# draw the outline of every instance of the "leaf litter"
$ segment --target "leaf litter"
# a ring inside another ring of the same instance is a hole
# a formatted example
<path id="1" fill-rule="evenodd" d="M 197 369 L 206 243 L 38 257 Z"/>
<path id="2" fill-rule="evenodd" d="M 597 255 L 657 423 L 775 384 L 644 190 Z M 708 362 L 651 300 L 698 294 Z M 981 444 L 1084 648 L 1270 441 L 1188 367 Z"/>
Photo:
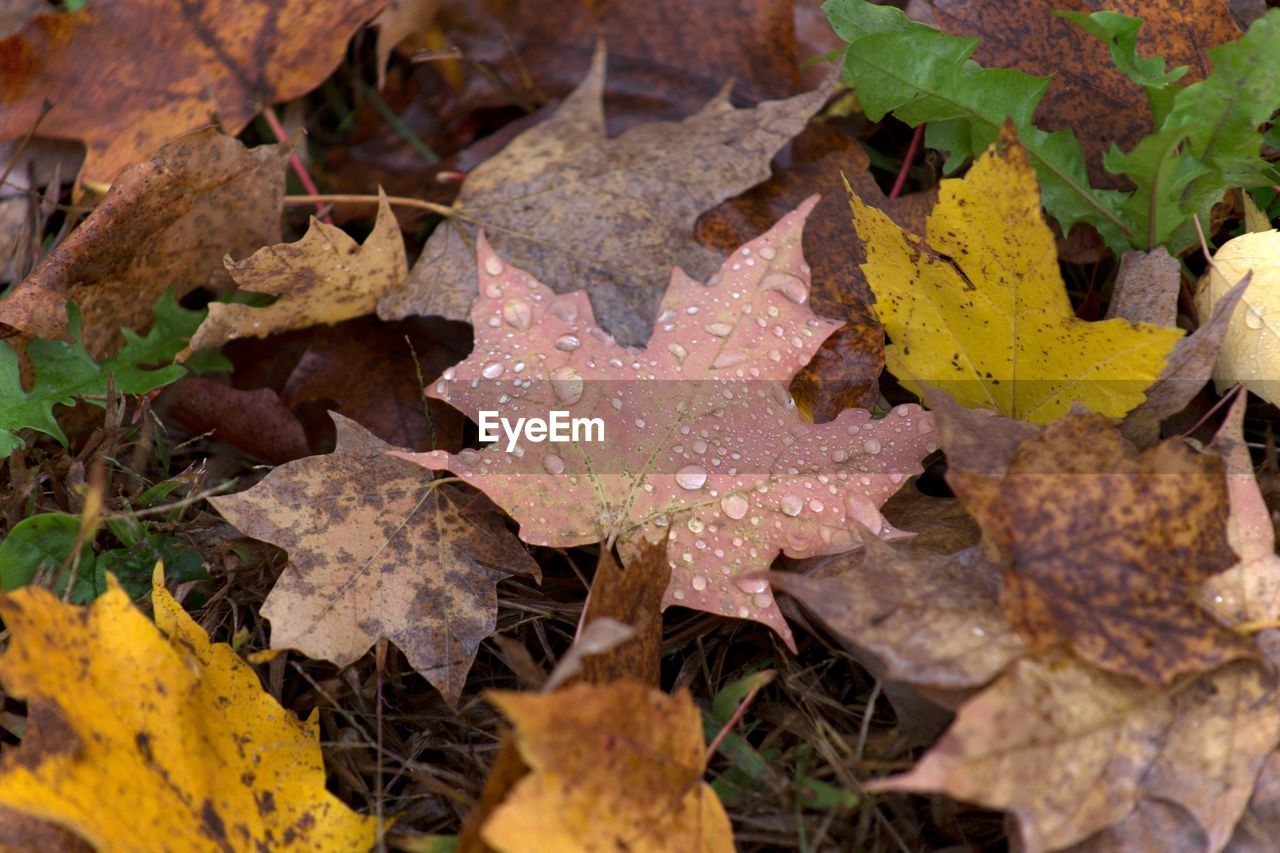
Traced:
<path id="1" fill-rule="evenodd" d="M 238 141 L 192 124 L 189 64 L 173 65 L 173 116 L 143 98 L 158 63 L 97 127 L 65 110 L 96 87 L 61 97 L 40 131 L 88 141 L 85 173 L 41 172 L 30 99 L 77 67 L 59 48 L 43 70 L 27 62 L 33 30 L 6 42 L 28 125 L 13 133 L 4 240 L 15 285 L 0 307 L 13 332 L 12 400 L 48 387 L 50 346 L 94 375 L 53 400 L 37 425 L 15 422 L 4 518 L 55 512 L 71 553 L 102 565 L 124 529 L 204 553 L 209 578 L 176 587 L 201 629 L 157 588 L 157 625 L 249 677 L 274 721 L 309 720 L 293 737 L 309 761 L 305 785 L 219 783 L 166 812 L 174 839 L 301 840 L 255 813 L 333 817 L 351 839 L 322 846 L 439 848 L 520 849 L 534 837 L 558 847 L 904 849 L 1010 842 L 1023 850 L 1269 849 L 1277 792 L 1275 470 L 1266 406 L 1229 386 L 1245 374 L 1266 397 L 1265 316 L 1270 287 L 1265 249 L 1234 265 L 1236 223 L 1260 242 L 1277 210 L 1264 143 L 1278 91 L 1265 63 L 1280 17 L 1204 3 L 1192 14 L 1162 5 L 1057 18 L 1046 5 L 936 4 L 942 27 L 974 26 L 980 42 L 943 36 L 888 9 L 848 0 L 826 4 L 836 29 L 815 37 L 816 3 L 752 2 L 713 28 L 721 3 L 673 21 L 657 45 L 638 22 L 665 9 L 577 3 L 513 24 L 501 3 L 391 3 L 321 91 L 280 109 L 285 127 L 307 126 L 307 146 L 241 146 L 285 137 L 272 109 Z M 0 809 L 0 838 L 15 844 L 117 844 L 132 831 L 98 803 L 184 752 L 139 749 L 126 733 L 112 755 Z M 222 101 L 222 59 L 201 72 L 219 106 L 200 119 L 237 132 L 252 113 L 325 75 L 355 24 L 380 10 L 341 3 L 306 40 L 259 28 L 268 70 Z M 107 744 L 55 687 L 4 709 L 3 772 L 67 757 L 67 719 Z M 212 298 L 206 329 L 236 373 L 184 381 L 155 401 L 181 342 L 149 309 L 166 286 L 196 310 Z M 597 416 L 623 446 L 478 439 L 463 415 L 540 416 L 552 407 Z M 24 589 L 0 604 L 32 600 L 79 631 L 99 611 L 129 623 L 127 647 L 161 659 L 143 617 L 114 589 L 79 610 Z M 445 216 L 404 241 L 370 175 L 394 176 L 398 194 L 448 201 L 467 171 L 455 209 L 392 198 Z M 848 91 L 801 94 L 798 50 L 827 51 L 849 40 Z M 26 20 L 54 41 L 121 27 L 142 3 Z M 282 197 L 284 160 L 299 177 L 364 195 Z M 1141 248 L 1117 267 L 1087 228 L 1059 241 L 1047 222 L 1093 221 L 1112 249 Z M 373 127 L 398 141 L 368 173 L 351 168 L 378 147 L 346 148 Z M 103 80 L 141 66 L 115 48 L 84 55 Z M 1196 304 L 1195 224 L 1219 250 Z M 602 245 L 636 276 L 604 278 L 564 258 L 599 259 Z M 431 243 L 458 234 L 449 278 L 431 279 Z M 958 384 L 939 339 L 982 355 Z M 52 679 L 72 647 L 42 637 L 41 676 Z M 1071 36 L 1070 62 L 1052 37 L 1011 42 L 1017 27 Z M 837 188 L 841 169 L 860 199 L 854 231 Z M 250 755 L 278 752 L 274 735 L 236 734 Z M 1015 74 L 1049 58 L 1067 67 L 1051 81 Z M 229 715 L 193 693 L 205 732 Z M 235 474 L 247 490 L 211 501 L 239 531 L 204 508 Z M 87 353 L 78 350 L 67 295 L 80 303 Z M 1011 322 L 962 304 L 1011 301 Z M 287 211 L 319 199 L 325 206 L 308 227 Z M 114 158 L 115 186 L 81 224 Z M 147 713 L 158 692 L 116 684 Z M 417 316 L 444 298 L 455 323 Z M 404 322 L 368 316 L 400 298 Z M 457 474 L 467 486 L 410 464 L 405 455 Z M 240 452 L 285 463 L 264 476 Z M 38 582 L 56 585 L 75 566 L 50 566 Z M 24 648 L 15 614 L 6 662 Z M 1010 113 L 1026 151 L 998 125 Z"/>

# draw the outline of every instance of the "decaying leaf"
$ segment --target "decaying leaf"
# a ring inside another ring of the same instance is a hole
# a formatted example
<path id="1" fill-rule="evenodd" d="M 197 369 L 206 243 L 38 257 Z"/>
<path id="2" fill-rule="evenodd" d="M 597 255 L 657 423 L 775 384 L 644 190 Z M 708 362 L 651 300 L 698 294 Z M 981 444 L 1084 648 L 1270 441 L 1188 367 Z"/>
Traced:
<path id="1" fill-rule="evenodd" d="M 1215 253 L 1207 281 L 1203 281 L 1196 295 L 1197 310 L 1206 318 L 1246 274 L 1252 273 L 1249 286 L 1232 315 L 1213 375 L 1220 390 L 1234 383 L 1246 382 L 1250 390 L 1272 403 L 1280 403 L 1280 232 L 1272 230 L 1244 234 L 1227 242 Z"/>
<path id="2" fill-rule="evenodd" d="M 602 549 L 582 619 L 583 626 L 593 621 L 611 619 L 634 629 L 634 636 L 603 654 L 595 654 L 585 659 L 582 667 L 583 679 L 589 683 L 601 684 L 627 677 L 655 687 L 659 681 L 663 640 L 661 615 L 664 596 L 670 580 L 670 564 L 667 558 L 665 540 L 654 544 L 643 544 L 625 568 L 617 564 L 607 549 Z"/>
<path id="3" fill-rule="evenodd" d="M 378 87 L 382 88 L 386 81 L 386 69 L 393 50 L 402 41 L 425 31 L 432 22 L 440 8 L 442 0 L 388 0 L 387 5 L 371 23 L 377 30 L 375 47 Z"/>
<path id="4" fill-rule="evenodd" d="M 157 624 L 138 611 L 113 579 L 109 591 L 87 608 L 63 604 L 42 588 L 25 588 L 0 599 L 0 611 L 11 638 L 0 663 L 0 678 L 7 694 L 26 699 L 39 734 L 7 756 L 0 768 L 0 804 L 28 816 L 57 823 L 100 849 L 154 849 L 158 844 L 192 850 L 284 848 L 364 850 L 375 844 L 376 820 L 355 814 L 326 789 L 317 717 L 301 722 L 263 690 L 255 672 L 227 645 L 214 643 L 165 590 L 158 566 L 152 598 Z"/>
<path id="5" fill-rule="evenodd" d="M 863 552 L 838 557 L 830 576 L 813 578 L 791 572 L 770 572 L 773 587 L 796 598 L 839 637 L 874 654 L 884 665 L 884 677 L 917 686 L 953 690 L 982 686 L 1027 649 L 1005 617 L 998 599 L 1000 568 L 984 560 L 976 547 L 951 555 L 935 555 L 867 539 Z"/>
<path id="6" fill-rule="evenodd" d="M 1177 318 L 1177 302 L 1181 281 L 1180 262 L 1162 246 L 1149 252 L 1127 251 L 1122 255 L 1106 319 L 1119 317 L 1134 323 L 1142 323 L 1165 327 L 1175 327 Z"/>
<path id="7" fill-rule="evenodd" d="M 987 67 L 1014 68 L 1034 75 L 1053 75 L 1048 89 L 1036 112 L 1037 124 L 1051 131 L 1072 130 L 1084 146 L 1090 170 L 1090 182 L 1096 186 L 1122 186 L 1103 166 L 1103 156 L 1115 144 L 1127 151 L 1151 131 L 1150 108 L 1143 87 L 1127 78 L 1111 59 L 1106 44 L 1072 22 L 1054 14 L 1058 10 L 1089 13 L 1101 5 L 1080 0 L 1017 0 L 1008 3 L 989 0 L 934 0 L 929 5 L 944 32 L 981 38 L 973 57 Z M 1144 19 L 1137 38 L 1140 56 L 1161 56 L 1170 68 L 1183 67 L 1188 71 L 1177 81 L 1183 85 L 1202 79 L 1210 70 L 1206 49 L 1239 38 L 1241 33 L 1225 1 L 1109 0 L 1105 9 Z"/>
<path id="8" fill-rule="evenodd" d="M 418 467 L 388 454 L 393 448 L 336 413 L 337 447 L 332 454 L 308 457 L 279 467 L 253 488 L 240 494 L 211 498 L 216 509 L 243 533 L 287 549 L 291 561 L 262 607 L 262 614 L 272 622 L 272 648 L 291 648 L 344 666 L 359 658 L 380 638 L 389 639 L 404 652 L 409 662 L 455 706 L 480 642 L 496 628 L 497 582 L 515 573 L 540 577 L 540 569 L 497 518 L 466 513 L 464 499 L 453 488 L 435 488 Z"/>
<path id="9" fill-rule="evenodd" d="M 163 147 L 146 162 L 126 168 L 96 210 L 0 302 L 0 322 L 30 337 L 65 338 L 68 334 L 65 303 L 69 298 L 79 304 L 84 320 L 84 343 L 94 357 L 110 354 L 123 342 L 120 328 L 144 329 L 151 319 L 152 306 L 168 287 L 179 298 L 198 287 L 225 290 L 222 260 L 227 253 L 246 254 L 280 240 L 279 218 L 284 188 L 284 165 L 289 153 L 285 145 L 267 145 L 248 150 L 238 141 L 211 128 L 190 134 Z"/>
<path id="10" fill-rule="evenodd" d="M 1155 382 L 1146 389 L 1144 402 L 1128 413 L 1120 427 L 1121 434 L 1140 447 L 1149 447 L 1159 438 L 1161 421 L 1183 410 L 1209 380 L 1236 307 L 1251 284 L 1252 276 L 1248 274 L 1215 304 L 1211 317 L 1201 317 L 1202 325 L 1191 334 L 1176 343 L 1162 372 Z"/>
<path id="11" fill-rule="evenodd" d="M 731 107 L 727 90 L 683 122 L 640 125 L 614 139 L 605 138 L 602 99 L 605 54 L 600 48 L 585 79 L 552 116 L 515 139 L 505 149 L 470 172 L 455 205 L 458 214 L 434 231 L 404 286 L 385 297 L 378 308 L 381 318 L 399 319 L 412 314 L 438 314 L 451 319 L 465 319 L 476 294 L 475 242 L 478 229 L 483 225 L 501 254 L 560 293 L 586 289 L 601 324 L 621 342 L 635 346 L 647 338 L 663 294 L 656 285 L 677 265 L 696 277 L 710 276 L 722 259 L 693 240 L 692 231 L 699 213 L 769 177 L 769 158 L 805 125 L 830 94 L 829 88 L 743 110 Z"/>
<path id="12" fill-rule="evenodd" d="M 931 791 L 1009 811 L 1016 816 L 1023 850 L 1039 851 L 1063 848 L 1127 819 L 1143 795 L 1174 802 L 1187 810 L 1205 831 L 1209 850 L 1221 849 L 1244 810 L 1261 764 L 1280 738 L 1280 711 L 1275 701 L 1273 680 L 1254 662 L 1235 662 L 1178 691 L 1148 687 L 1135 680 L 1107 674 L 1064 654 L 1050 654 L 1019 659 L 998 680 L 960 709 L 956 721 L 938 744 L 907 773 L 869 784 L 870 790 Z"/>
<path id="13" fill-rule="evenodd" d="M 482 831 L 484 840 L 497 851 L 540 849 L 572 851 L 732 851 L 733 843 L 729 820 L 715 792 L 702 780 L 706 760 L 701 715 L 686 690 L 670 696 L 636 681 L 624 680 L 601 686 L 577 685 L 546 695 L 497 692 L 491 699 L 514 724 L 517 748 L 531 770 L 490 817 Z"/>
<path id="14" fill-rule="evenodd" d="M 190 131 L 216 123 L 232 136 L 239 133 L 263 105 L 294 99 L 318 85 L 341 60 L 350 36 L 382 6 L 385 0 L 345 0 L 335 3 L 218 0 L 182 5 L 136 0 L 38 16 L 0 45 L 6 75 L 0 85 L 0 140 L 22 138 L 38 125 L 40 135 L 84 140 L 88 150 L 81 177 L 86 180 L 112 183 L 124 167 L 152 154 L 163 144 Z M 53 101 L 53 108 L 39 120 L 45 101 Z"/>
<path id="15" fill-rule="evenodd" d="M 241 304 L 211 303 L 207 319 L 193 336 L 188 351 L 218 346 L 235 337 L 265 337 L 274 333 L 323 324 L 331 324 L 372 313 L 380 297 L 403 282 L 409 273 L 403 240 L 385 194 L 380 194 L 380 203 L 373 230 L 361 246 L 341 229 L 312 218 L 307 233 L 297 242 L 267 246 L 241 261 L 225 260 L 227 271 L 242 291 L 279 296 L 273 304 L 262 308 Z"/>
<path id="16" fill-rule="evenodd" d="M 1182 331 L 1114 320 L 1091 323 L 1075 318 L 1057 265 L 1054 238 L 1043 218 L 1035 175 L 1007 126 L 1001 135 L 1002 147 L 992 146 L 962 179 L 942 181 L 939 202 L 929 219 L 925 239 L 904 231 L 851 192 L 855 224 L 867 247 L 868 262 L 862 266 L 877 297 L 877 310 L 893 343 L 886 350 L 887 365 L 906 386 L 919 393 L 922 383 L 946 390 L 966 406 L 992 408 L 1006 415 L 1039 423 L 1053 422 L 1078 402 L 1099 413 L 1119 417 L 1143 401 L 1143 390 L 1155 380 Z"/>
<path id="17" fill-rule="evenodd" d="M 510 423 L 560 410 L 569 418 L 598 419 L 600 434 L 579 433 L 579 441 L 540 446 L 541 438 L 504 436 L 483 451 L 435 452 L 407 456 L 432 469 L 449 469 L 485 492 L 517 520 L 526 543 L 561 546 L 666 537 L 673 575 L 664 602 L 764 622 L 790 642 L 790 633 L 769 592 L 767 580 L 748 576 L 765 570 L 781 550 L 796 557 L 838 553 L 855 548 L 862 537 L 854 521 L 886 538 L 897 533 L 877 511 L 936 446 L 932 417 L 914 406 L 898 406 L 882 420 L 853 408 L 826 425 L 804 423 L 786 392 L 787 384 L 839 323 L 817 317 L 808 307 L 809 271 L 801 250 L 802 223 L 817 199 L 810 199 L 767 233 L 739 249 L 705 285 L 675 269 L 647 350 L 623 348 L 597 326 L 585 292 L 558 294 L 498 256 L 482 237 L 479 244 L 480 292 L 471 313 L 477 344 L 469 359 L 446 371 L 430 392 L 480 422 L 482 409 L 497 412 Z"/>
<path id="18" fill-rule="evenodd" d="M 1081 657 L 1107 670 L 1153 684 L 1169 685 L 1180 674 L 1205 671 L 1234 658 L 1252 654 L 1252 644 L 1216 620 L 1196 602 L 1198 585 L 1237 562 L 1225 536 L 1228 508 L 1222 462 L 1216 455 L 1200 453 L 1181 440 L 1166 440 L 1138 456 L 1105 418 L 1075 413 L 1048 427 L 1043 434 L 1022 444 L 1002 476 L 990 478 L 983 488 L 995 497 L 990 505 L 965 504 L 1010 562 L 1000 596 L 1012 622 L 1034 646 L 1068 643 Z"/>
<path id="19" fill-rule="evenodd" d="M 593 48 L 603 41 L 610 49 L 607 98 L 613 107 L 610 127 L 615 133 L 640 121 L 671 120 L 687 114 L 716 93 L 727 79 L 734 79 L 738 95 L 749 103 L 790 96 L 802 90 L 798 61 L 820 51 L 798 55 L 792 0 L 702 0 L 694 5 L 680 0 L 652 0 L 644 3 L 582 2 L 575 0 L 445 0 L 440 20 L 451 41 L 469 58 L 497 70 L 500 81 L 491 73 L 471 73 L 461 95 L 464 107 L 478 109 L 540 103 L 548 97 L 561 97 L 576 87 L 592 60 Z"/>

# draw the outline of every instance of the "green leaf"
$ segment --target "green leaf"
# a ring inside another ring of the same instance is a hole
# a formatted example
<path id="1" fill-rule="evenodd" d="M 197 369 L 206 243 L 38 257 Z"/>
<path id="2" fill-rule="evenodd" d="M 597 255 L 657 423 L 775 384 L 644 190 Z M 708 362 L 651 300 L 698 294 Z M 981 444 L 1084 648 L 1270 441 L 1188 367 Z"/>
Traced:
<path id="1" fill-rule="evenodd" d="M 1188 66 L 1181 66 L 1165 72 L 1165 58 L 1158 56 L 1143 58 L 1137 54 L 1137 34 L 1143 23 L 1142 19 L 1110 11 L 1095 12 L 1091 14 L 1059 10 L 1053 14 L 1071 21 L 1106 45 L 1117 68 L 1134 82 L 1145 87 L 1162 88 L 1174 83 L 1188 72 Z"/>
<path id="2" fill-rule="evenodd" d="M 1280 173 L 1261 157 L 1263 137 L 1259 129 L 1280 106 L 1280 10 L 1273 9 L 1254 23 L 1243 39 L 1208 51 L 1214 69 L 1206 79 L 1178 91 L 1160 128 L 1125 155 L 1113 150 L 1104 163 L 1109 170 L 1129 175 L 1138 188 L 1124 208 L 1127 216 L 1140 226 L 1140 248 L 1150 248 L 1164 243 L 1174 255 L 1195 244 L 1197 238 L 1191 216 L 1197 214 L 1206 225 L 1212 207 L 1228 188 L 1276 184 Z"/>
<path id="3" fill-rule="evenodd" d="M 56 577 L 64 565 L 69 565 L 78 538 L 80 523 L 77 517 L 60 513 L 45 513 L 26 518 L 16 524 L 0 544 L 0 588 L 7 592 L 28 585 L 42 574 Z M 96 564 L 91 542 L 83 546 L 70 600 L 78 604 L 93 601 L 105 588 L 105 578 Z M 65 589 L 67 580 L 65 575 L 53 591 L 60 597 Z"/>
<path id="4" fill-rule="evenodd" d="M 822 6 L 837 34 L 850 42 L 843 68 L 846 82 L 854 87 L 868 117 L 877 121 L 889 112 L 910 125 L 928 122 L 925 144 L 950 153 L 945 168 L 952 171 L 993 143 L 1009 117 L 1038 174 L 1045 207 L 1066 232 L 1078 221 L 1093 224 L 1115 250 L 1127 246 L 1134 229 L 1119 213 L 1125 194 L 1089 187 L 1082 146 L 1069 131 L 1049 133 L 1036 128 L 1030 120 L 1048 85 L 1048 79 L 1006 69 L 986 69 L 969 59 L 979 40 L 948 35 L 908 19 L 900 10 L 859 0 L 830 0 Z"/>
<path id="5" fill-rule="evenodd" d="M 79 311 L 68 303 L 69 322 L 74 342 L 38 340 L 29 343 L 26 350 L 34 369 L 35 381 L 30 391 L 23 390 L 17 353 L 8 345 L 0 345 L 0 458 L 26 445 L 15 433 L 22 429 L 31 429 L 52 436 L 65 445 L 66 438 L 53 416 L 54 405 L 72 405 L 80 398 L 101 406 L 109 385 L 122 394 L 142 394 L 172 382 L 187 372 L 185 367 L 171 363 L 204 318 L 205 312 L 183 309 L 168 290 L 156 304 L 153 328 L 143 337 L 130 330 L 122 330 L 127 344 L 114 356 L 98 364 L 81 343 Z M 152 370 L 147 365 L 165 365 Z"/>

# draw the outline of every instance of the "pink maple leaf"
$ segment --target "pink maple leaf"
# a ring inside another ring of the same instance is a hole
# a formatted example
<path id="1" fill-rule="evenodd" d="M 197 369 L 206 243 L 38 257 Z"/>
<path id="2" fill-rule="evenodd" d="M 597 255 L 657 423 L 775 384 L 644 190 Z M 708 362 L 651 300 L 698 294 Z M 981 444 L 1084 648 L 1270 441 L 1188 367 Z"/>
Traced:
<path id="1" fill-rule="evenodd" d="M 811 276 L 800 246 L 804 220 L 818 199 L 814 196 L 779 221 L 770 231 L 736 251 L 704 286 L 675 268 L 647 348 L 622 348 L 596 323 L 585 291 L 558 295 L 523 271 L 502 262 L 481 234 L 478 244 L 479 295 L 471 311 L 476 346 L 469 358 L 446 371 L 430 392 L 480 422 L 482 411 L 494 412 L 514 425 L 519 418 L 548 419 L 557 410 L 582 423 L 577 442 L 535 441 L 527 434 L 510 443 L 505 430 L 484 450 L 399 454 L 432 469 L 448 469 L 483 491 L 520 523 L 520 537 L 531 544 L 563 547 L 667 537 L 672 574 L 664 603 L 760 621 L 794 644 L 762 574 L 782 550 L 794 558 L 833 554 L 859 547 L 863 528 L 887 538 L 902 534 L 886 522 L 878 509 L 937 447 L 934 419 L 915 405 L 898 406 L 882 420 L 861 409 L 848 409 L 828 424 L 804 422 L 788 392 L 789 382 L 841 323 L 815 316 L 807 305 Z M 590 419 L 600 419 L 603 441 L 585 441 Z"/>

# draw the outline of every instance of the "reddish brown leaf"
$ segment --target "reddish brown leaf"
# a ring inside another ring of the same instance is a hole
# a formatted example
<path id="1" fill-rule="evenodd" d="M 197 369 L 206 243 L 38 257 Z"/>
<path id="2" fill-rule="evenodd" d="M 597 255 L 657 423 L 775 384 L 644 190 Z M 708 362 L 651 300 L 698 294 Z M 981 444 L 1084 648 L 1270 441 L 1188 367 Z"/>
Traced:
<path id="1" fill-rule="evenodd" d="M 226 253 L 245 255 L 280 239 L 279 220 L 288 146 L 262 146 L 248 151 L 239 141 L 211 129 L 194 132 L 161 148 L 147 161 L 123 171 L 99 207 L 22 282 L 0 301 L 0 322 L 32 337 L 59 338 L 68 335 L 65 302 L 72 298 L 81 308 L 86 349 L 96 357 L 111 353 L 123 342 L 119 328 L 146 329 L 150 324 L 154 304 L 167 287 L 179 297 L 203 285 L 221 291 L 229 281 L 221 264 Z"/>
<path id="2" fill-rule="evenodd" d="M 165 143 L 195 129 L 215 124 L 235 136 L 263 105 L 294 99 L 318 85 L 339 64 L 351 35 L 381 7 L 386 0 L 347 0 L 319 4 L 294 0 L 218 0 L 180 4 L 135 0 L 99 4 L 74 12 L 38 16 L 0 45 L 0 140 L 21 138 L 34 128 L 46 100 L 55 104 L 38 124 L 41 135 L 85 140 L 88 148 L 82 179 L 111 183 L 125 166 L 142 160 Z"/>
<path id="3" fill-rule="evenodd" d="M 1132 82 L 1116 68 L 1104 43 L 1067 20 L 1053 15 L 1055 9 L 1090 12 L 1098 5 L 1080 0 L 933 0 L 930 5 L 940 29 L 951 34 L 977 36 L 981 39 L 973 58 L 985 66 L 1016 69 L 1053 78 L 1036 112 L 1036 123 L 1048 131 L 1073 130 L 1085 148 L 1091 183 L 1101 187 L 1122 187 L 1125 181 L 1102 168 L 1102 156 L 1114 144 L 1127 151 L 1151 131 L 1149 106 L 1142 87 Z M 1138 50 L 1142 56 L 1163 55 L 1167 68 L 1188 65 L 1190 70 L 1178 82 L 1183 85 L 1201 80 L 1210 71 L 1206 50 L 1241 37 L 1226 0 L 1160 1 L 1112 0 L 1104 5 L 1109 10 L 1143 18 L 1145 22 L 1139 33 Z"/>
<path id="4" fill-rule="evenodd" d="M 599 618 L 610 618 L 633 628 L 637 633 L 630 639 L 602 654 L 590 655 L 583 660 L 582 680 L 599 685 L 627 677 L 652 686 L 658 685 L 662 647 L 662 602 L 670 577 L 665 540 L 656 544 L 642 544 L 637 555 L 624 567 L 618 566 L 607 549 L 602 549 L 582 620 L 583 626 Z"/>
<path id="5" fill-rule="evenodd" d="M 273 464 L 279 464 L 306 456 L 310 453 L 306 433 L 295 415 L 271 389 L 241 390 L 208 379 L 190 377 L 182 380 L 165 392 L 159 405 L 160 414 L 171 418 L 195 436 L 211 432 L 212 439 L 232 446 Z"/>
<path id="6" fill-rule="evenodd" d="M 614 118 L 609 129 L 615 133 L 637 122 L 680 118 L 715 94 L 726 79 L 736 79 L 738 95 L 749 103 L 792 95 L 801 91 L 791 0 L 707 0 L 697 3 L 663 0 L 642 3 L 571 0 L 447 0 L 441 17 L 447 33 L 469 59 L 494 66 L 511 88 L 497 87 L 484 75 L 473 73 L 461 98 L 468 109 L 511 105 L 514 98 L 526 105 L 561 96 L 573 89 L 589 65 L 596 44 L 602 41 L 609 47 L 609 100 Z"/>

